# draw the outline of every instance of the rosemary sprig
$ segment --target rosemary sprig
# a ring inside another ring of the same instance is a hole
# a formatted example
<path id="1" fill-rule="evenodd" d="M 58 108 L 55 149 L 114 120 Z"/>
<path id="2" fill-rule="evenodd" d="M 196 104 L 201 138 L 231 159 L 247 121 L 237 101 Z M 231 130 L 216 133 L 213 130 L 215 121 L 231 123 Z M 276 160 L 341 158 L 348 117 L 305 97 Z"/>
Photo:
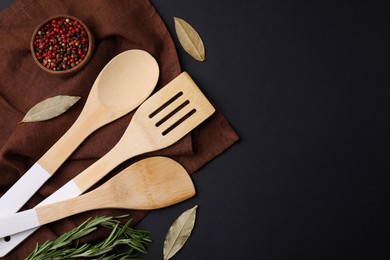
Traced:
<path id="1" fill-rule="evenodd" d="M 151 242 L 150 233 L 147 231 L 130 228 L 131 219 L 123 226 L 119 220 L 117 220 L 127 216 L 109 217 L 103 216 L 89 219 L 74 229 L 62 235 L 53 241 L 47 241 L 41 245 L 37 245 L 34 251 L 30 253 L 26 260 L 40 260 L 71 259 L 85 257 L 85 258 L 94 257 L 94 259 L 107 260 L 132 259 L 138 258 L 140 253 L 147 253 L 147 247 Z M 95 231 L 99 226 L 101 227 L 108 228 L 112 230 L 109 236 L 102 241 L 94 245 L 88 244 L 79 245 L 79 239 Z M 113 253 L 113 249 L 118 246 L 125 246 L 129 249 L 125 252 L 117 254 Z"/>

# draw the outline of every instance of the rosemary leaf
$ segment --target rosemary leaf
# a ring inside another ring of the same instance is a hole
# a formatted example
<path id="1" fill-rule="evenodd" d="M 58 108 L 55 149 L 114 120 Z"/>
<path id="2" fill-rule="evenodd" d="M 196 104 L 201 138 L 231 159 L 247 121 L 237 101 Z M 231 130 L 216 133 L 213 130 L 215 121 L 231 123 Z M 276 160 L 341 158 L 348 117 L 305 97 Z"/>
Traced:
<path id="1" fill-rule="evenodd" d="M 38 260 L 73 259 L 83 257 L 94 257 L 94 259 L 108 260 L 131 259 L 138 259 L 140 253 L 147 253 L 147 246 L 149 246 L 151 242 L 150 233 L 147 231 L 130 228 L 131 218 L 124 226 L 119 220 L 119 219 L 127 216 L 107 217 L 103 216 L 87 220 L 74 229 L 62 235 L 53 241 L 47 241 L 41 245 L 37 245 L 35 249 L 30 254 L 25 260 Z M 107 228 L 112 230 L 108 237 L 94 245 L 88 244 L 79 245 L 79 239 L 91 233 L 100 227 Z M 113 249 L 120 245 L 124 245 L 128 247 L 128 251 L 118 254 L 113 254 Z"/>

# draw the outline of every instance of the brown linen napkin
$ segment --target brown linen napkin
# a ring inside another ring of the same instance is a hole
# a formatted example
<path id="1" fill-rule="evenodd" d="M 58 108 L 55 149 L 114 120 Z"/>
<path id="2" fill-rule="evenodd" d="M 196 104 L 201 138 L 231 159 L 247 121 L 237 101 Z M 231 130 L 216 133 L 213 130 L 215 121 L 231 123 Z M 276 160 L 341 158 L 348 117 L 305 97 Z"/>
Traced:
<path id="1" fill-rule="evenodd" d="M 73 0 L 63 1 L 41 0 L 18 0 L 0 14 L 0 111 L 1 115 L 0 126 L 0 196 L 6 192 L 71 126 L 81 111 L 90 89 L 96 77 L 107 62 L 120 52 L 130 49 L 143 49 L 152 54 L 160 65 L 160 77 L 156 90 L 162 87 L 179 74 L 181 70 L 174 43 L 166 27 L 150 1 L 146 0 L 123 1 L 119 0 Z M 34 63 L 29 50 L 29 41 L 36 26 L 48 17 L 61 14 L 73 15 L 86 23 L 94 35 L 96 43 L 94 55 L 86 67 L 69 79 L 59 79 L 44 73 Z M 162 155 L 178 160 L 191 174 L 238 140 L 238 136 L 221 113 L 217 111 L 214 115 L 196 129 L 173 146 L 147 155 Z M 101 157 L 113 147 L 122 135 L 132 117 L 133 112 L 91 134 L 60 168 L 56 173 L 22 209 L 31 208 Z M 76 226 L 89 217 L 99 215 L 112 215 L 131 214 L 135 224 L 148 213 L 143 211 L 113 210 L 109 209 L 84 213 L 51 224 L 41 228 L 8 255 L 6 259 L 19 259 L 26 256 L 35 247 L 36 243 L 52 239 Z M 39 101 L 60 94 L 81 96 L 82 100 L 60 117 L 44 122 L 18 124 L 28 110 Z M 142 157 L 141 156 L 126 162 L 111 173 L 105 180 Z M 94 236 L 92 240 L 102 238 Z"/>

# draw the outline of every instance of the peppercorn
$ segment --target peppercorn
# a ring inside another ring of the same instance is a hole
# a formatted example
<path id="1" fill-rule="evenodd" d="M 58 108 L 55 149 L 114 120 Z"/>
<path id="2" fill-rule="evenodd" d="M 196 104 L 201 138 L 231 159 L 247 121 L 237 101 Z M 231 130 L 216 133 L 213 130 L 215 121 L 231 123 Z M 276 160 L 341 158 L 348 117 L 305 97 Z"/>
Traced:
<path id="1" fill-rule="evenodd" d="M 86 30 L 78 21 L 67 18 L 54 18 L 43 25 L 38 31 L 36 36 L 34 36 L 34 52 L 36 57 L 41 64 L 47 68 L 56 71 L 61 71 L 70 69 L 80 64 L 86 56 L 89 49 L 89 41 Z"/>

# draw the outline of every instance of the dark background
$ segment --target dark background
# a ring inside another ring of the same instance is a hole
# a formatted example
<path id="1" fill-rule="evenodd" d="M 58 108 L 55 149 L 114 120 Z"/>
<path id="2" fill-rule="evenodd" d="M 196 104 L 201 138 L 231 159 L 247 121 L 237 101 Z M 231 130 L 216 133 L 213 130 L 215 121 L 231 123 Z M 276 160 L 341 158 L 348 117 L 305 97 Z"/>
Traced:
<path id="1" fill-rule="evenodd" d="M 227 117 L 242 138 L 238 143 L 193 175 L 197 191 L 196 197 L 173 207 L 154 211 L 136 227 L 151 231 L 154 242 L 144 259 L 162 259 L 163 241 L 170 225 L 186 209 L 199 205 L 195 229 L 184 247 L 173 259 L 390 259 L 389 244 L 389 161 L 390 41 L 389 33 L 390 19 L 390 5 L 385 1 L 305 1 L 275 0 L 271 1 L 253 0 L 242 1 L 178 0 L 152 0 L 175 40 L 183 69 L 189 72 L 205 93 Z M 195 61 L 179 46 L 174 29 L 173 16 L 183 18 L 197 30 L 205 42 L 207 61 L 203 63 Z M 1 0 L 1 10 L 14 1 Z"/>

